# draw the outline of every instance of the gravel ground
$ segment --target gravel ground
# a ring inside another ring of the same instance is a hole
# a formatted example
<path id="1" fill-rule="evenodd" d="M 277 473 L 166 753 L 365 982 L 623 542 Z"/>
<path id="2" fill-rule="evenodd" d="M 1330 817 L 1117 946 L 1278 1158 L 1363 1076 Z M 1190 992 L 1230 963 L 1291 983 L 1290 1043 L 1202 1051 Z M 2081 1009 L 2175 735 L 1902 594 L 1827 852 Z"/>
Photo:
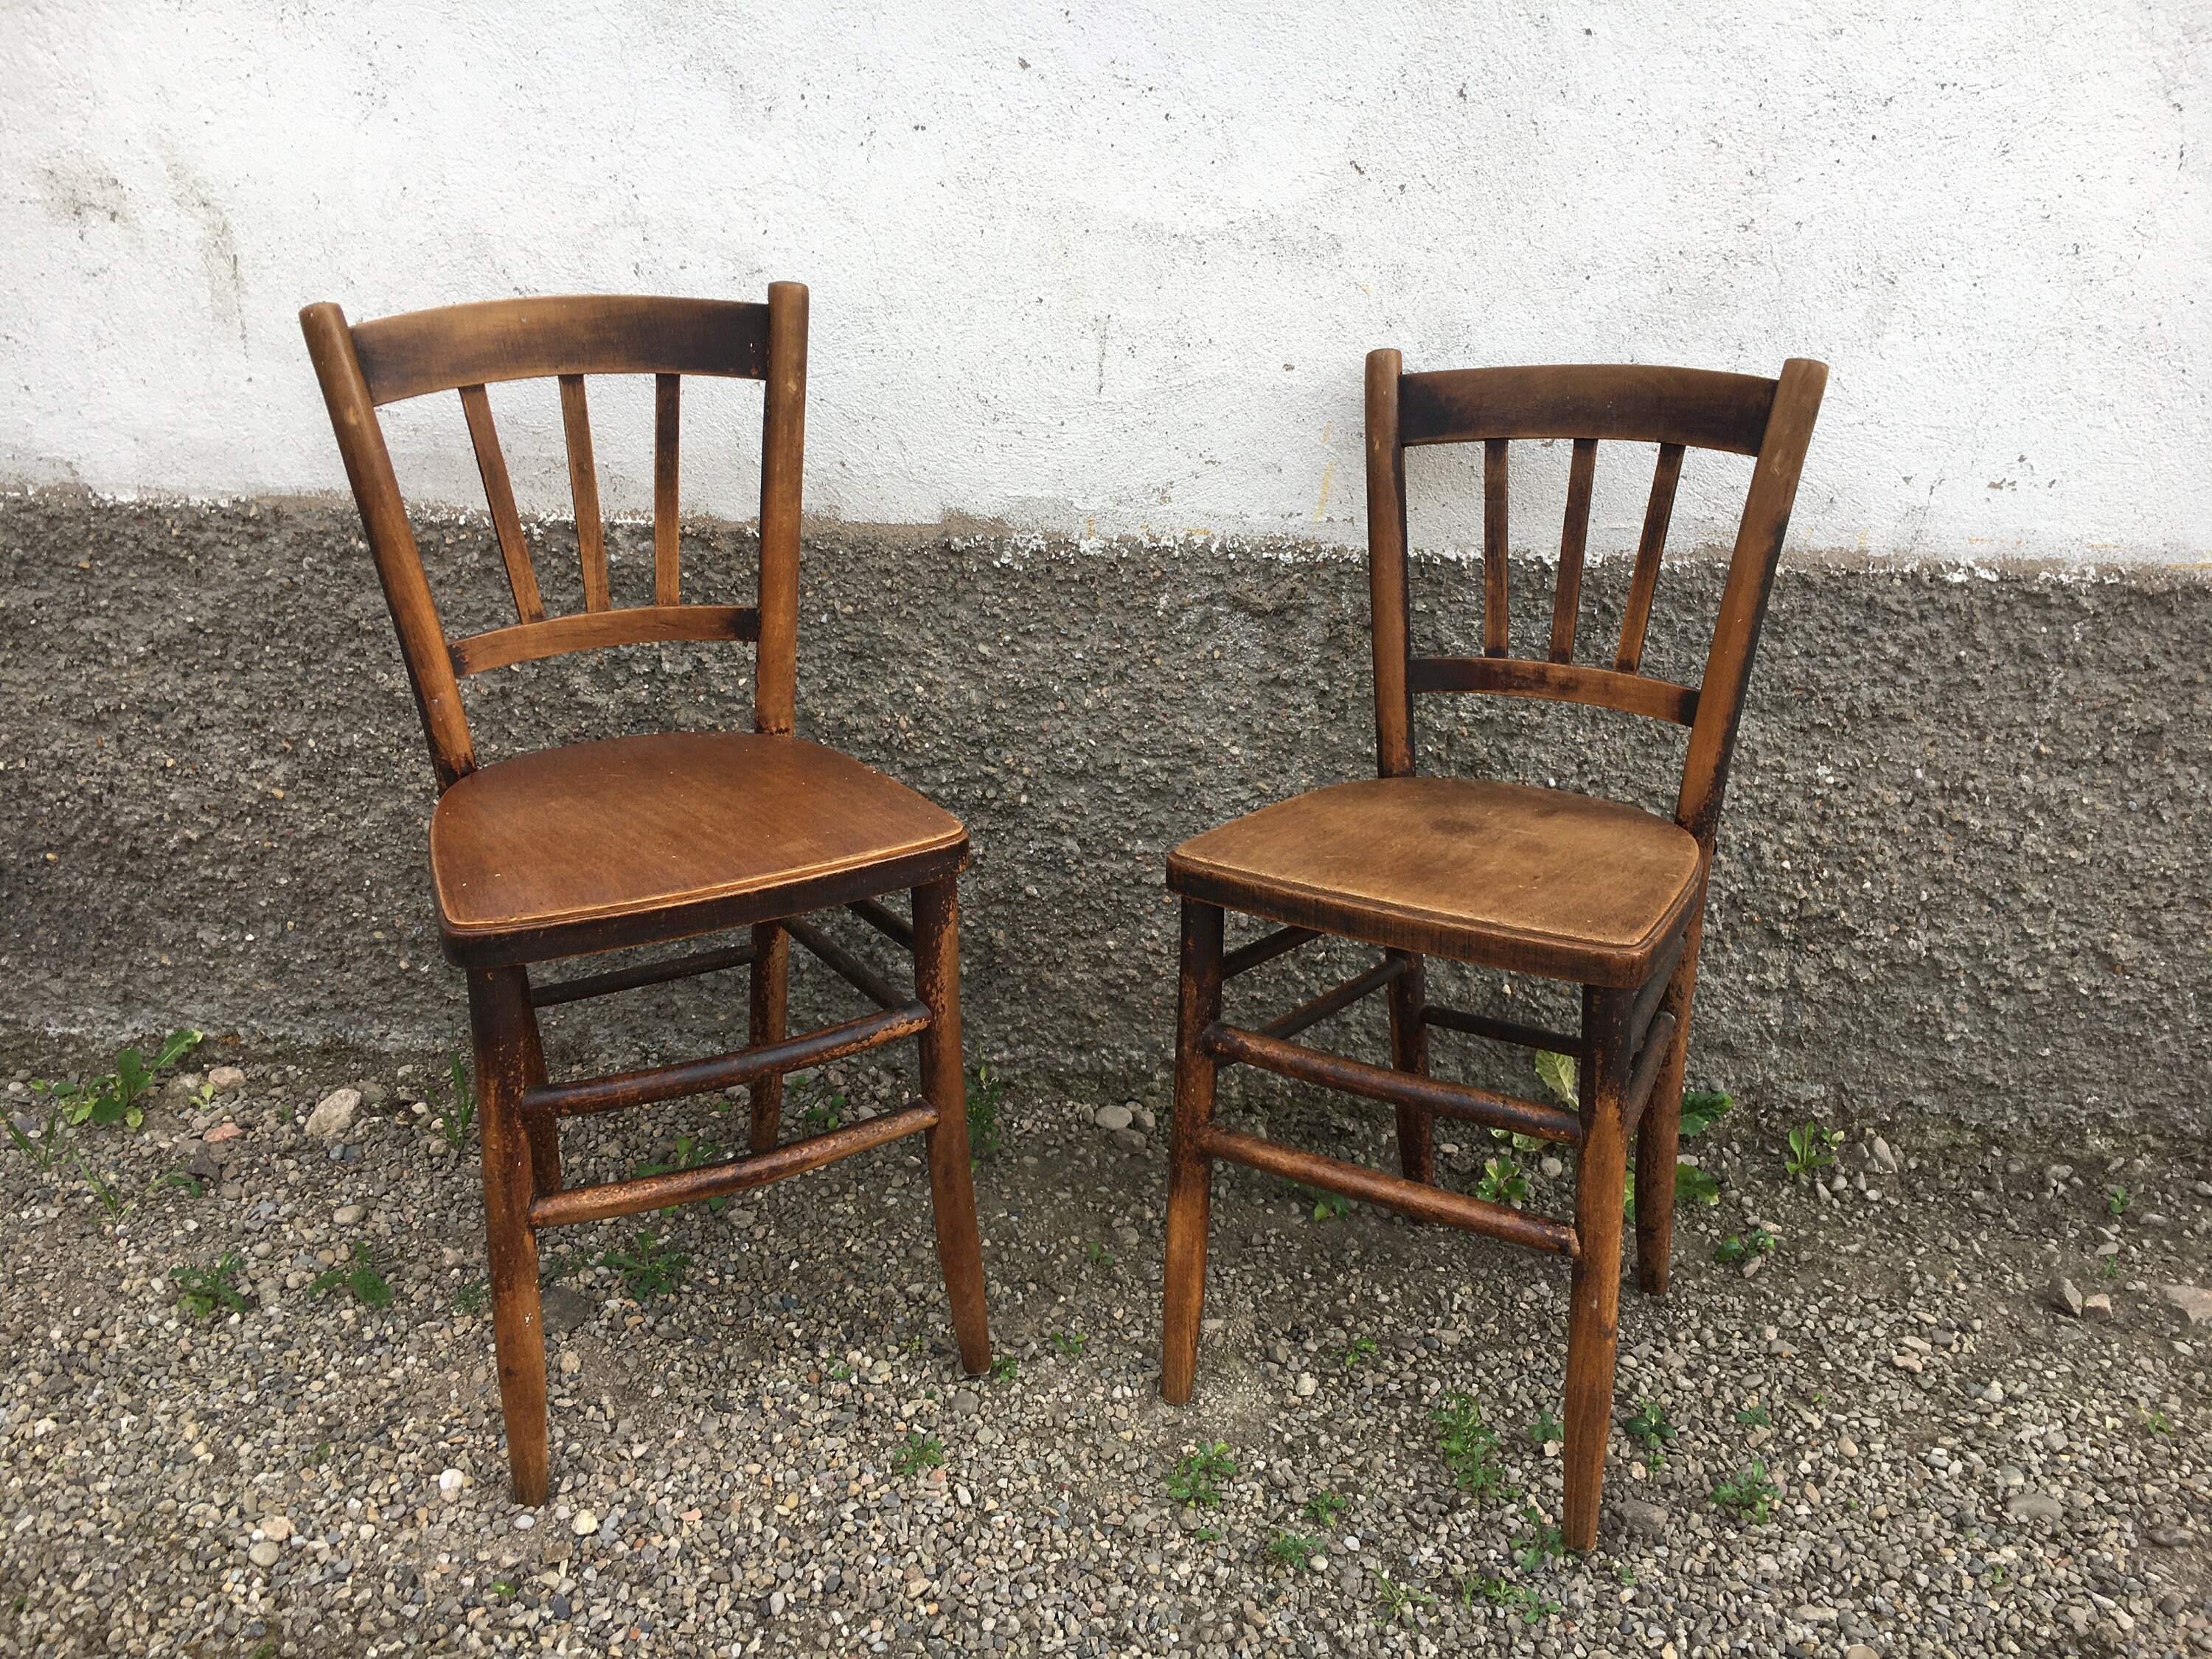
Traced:
<path id="1" fill-rule="evenodd" d="M 1583 1561 L 1543 1553 L 1560 1485 L 1539 1419 L 1559 1407 L 1565 1265 L 1364 1211 L 1316 1220 L 1310 1197 L 1246 1171 L 1219 1179 L 1207 1338 L 1194 1405 L 1170 1411 L 1154 1393 L 1164 1131 L 1139 1103 L 1007 1097 L 1002 1146 L 978 1170 L 1000 1376 L 957 1376 L 932 1258 L 923 1172 L 904 1144 L 725 1207 L 646 1219 L 690 1268 L 674 1295 L 640 1294 L 599 1255 L 634 1246 L 635 1223 L 548 1241 L 556 1499 L 533 1516 L 507 1501 L 473 1158 L 432 1133 L 440 1059 L 209 1044 L 161 1092 L 143 1130 L 100 1129 L 81 1142 L 123 1194 L 195 1161 L 204 1188 L 154 1187 L 113 1225 L 85 1186 L 8 1153 L 0 1652 L 274 1655 L 415 1652 L 1421 1654 L 1463 1647 L 1547 1656 L 2209 1652 L 2204 1345 L 2160 1286 L 2206 1278 L 2207 1171 L 2128 1144 L 1999 1146 L 1928 1122 L 1853 1126 L 1834 1196 L 1784 1177 L 1780 1125 L 1740 1114 L 1696 1143 L 1724 1197 L 1686 1218 L 1669 1301 L 1626 1292 L 1607 1539 Z M 683 1114 L 571 1127 L 572 1180 L 670 1156 L 678 1130 L 732 1141 L 732 1121 L 697 1101 Z M 1467 1395 L 1496 1430 L 1504 1495 L 1455 1486 L 1431 1415 Z M 248 1309 L 197 1320 L 179 1307 L 173 1269 L 209 1266 L 239 1255 Z M 42 1038 L 0 1043 L 11 1112 L 31 1077 L 83 1071 L 95 1057 Z M 790 1117 L 842 1091 L 847 1114 L 893 1103 L 892 1076 L 860 1066 L 811 1079 Z M 394 1293 L 383 1310 L 313 1282 L 359 1244 Z M 1179 1506 L 1168 1489 L 1177 1459 L 1222 1443 L 1218 1504 Z M 1778 1490 L 1765 1522 L 1717 1507 L 1713 1489 L 1756 1462 Z M 1303 1132 L 1330 1150 L 1382 1156 L 1369 1121 L 1309 1108 Z M 342 1087 L 362 1096 L 349 1127 L 317 1139 L 303 1120 Z M 1779 1241 L 1747 1270 L 1714 1253 L 1758 1222 Z M 1647 1400 L 1675 1431 L 1654 1455 L 1628 1429 Z M 2057 1275 L 2111 1303 L 2071 1316 L 2050 1291 Z M 1531 1203 L 1564 1212 L 1567 1181 L 1532 1167 Z M 1455 1182 L 1472 1182 L 1472 1146 L 1446 1154 Z"/>

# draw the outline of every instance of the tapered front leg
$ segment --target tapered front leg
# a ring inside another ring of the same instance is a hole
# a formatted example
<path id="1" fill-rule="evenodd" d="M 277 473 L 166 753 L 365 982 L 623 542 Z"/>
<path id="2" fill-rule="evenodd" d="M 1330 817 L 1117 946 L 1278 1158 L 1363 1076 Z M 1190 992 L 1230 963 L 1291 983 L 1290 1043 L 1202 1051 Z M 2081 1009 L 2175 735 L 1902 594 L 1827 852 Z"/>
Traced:
<path id="1" fill-rule="evenodd" d="M 956 878 L 947 878 L 913 892 L 916 996 L 931 1010 L 931 1023 L 919 1038 L 923 1094 L 939 1114 L 927 1142 L 937 1243 L 963 1365 L 971 1376 L 987 1371 L 992 1362 L 966 1116 L 958 989 L 958 915 Z"/>
<path id="2" fill-rule="evenodd" d="M 1638 1279 L 1640 1290 L 1655 1296 L 1665 1294 L 1668 1285 L 1680 1102 L 1685 1079 L 1687 1036 L 1702 928 L 1702 912 L 1692 921 L 1662 1010 L 1674 1012 L 1676 1022 L 1667 1054 L 1639 1124 L 1636 1159 L 1638 1200 L 1636 1223 Z"/>
<path id="3" fill-rule="evenodd" d="M 1565 1541 L 1572 1551 L 1587 1552 L 1595 1544 L 1612 1408 L 1616 1352 L 1626 1164 L 1621 1109 L 1632 1055 L 1627 1053 L 1633 993 L 1585 988 L 1580 1085 L 1583 1139 L 1577 1164 L 1575 1221 L 1579 1252 L 1572 1267 L 1564 1445 Z"/>
<path id="4" fill-rule="evenodd" d="M 1425 1001 L 1425 963 L 1421 957 L 1392 951 L 1390 957 L 1407 962 L 1407 969 L 1390 983 L 1388 994 L 1394 1069 L 1425 1075 L 1428 1069 L 1426 1027 L 1420 1015 Z M 1395 1110 L 1395 1127 L 1401 1171 L 1405 1179 L 1433 1185 L 1433 1114 L 1403 1105 Z"/>
<path id="5" fill-rule="evenodd" d="M 468 985 L 474 1048 L 489 1274 L 499 1380 L 514 1501 L 533 1507 L 544 1502 L 548 1488 L 546 1385 L 537 1249 L 527 1212 L 536 1187 L 529 1135 L 517 1106 L 523 1089 L 544 1071 L 526 971 L 519 967 L 469 972 Z"/>
<path id="6" fill-rule="evenodd" d="M 1182 903 L 1181 957 L 1174 1099 L 1165 1248 L 1161 1393 L 1167 1403 L 1181 1405 L 1191 1398 L 1204 1298 L 1210 1218 L 1211 1159 L 1203 1145 L 1212 1112 L 1216 1066 L 1200 1042 L 1203 1030 L 1220 1018 L 1224 916 L 1219 908 L 1187 900 Z"/>
<path id="7" fill-rule="evenodd" d="M 754 1048 L 782 1041 L 786 1033 L 787 992 L 788 935 L 781 925 L 771 922 L 756 925 L 751 931 L 755 957 L 750 971 L 749 1042 Z M 778 1139 L 784 1077 L 780 1073 L 759 1079 L 750 1085 L 750 1148 L 756 1154 L 773 1150 Z"/>

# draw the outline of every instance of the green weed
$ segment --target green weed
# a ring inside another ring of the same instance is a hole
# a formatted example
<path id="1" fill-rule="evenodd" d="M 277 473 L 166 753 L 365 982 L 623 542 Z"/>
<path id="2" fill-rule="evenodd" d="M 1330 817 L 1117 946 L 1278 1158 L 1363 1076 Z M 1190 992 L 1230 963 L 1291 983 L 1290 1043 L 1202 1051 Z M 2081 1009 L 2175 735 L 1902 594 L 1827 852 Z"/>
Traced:
<path id="1" fill-rule="evenodd" d="M 1522 1520 L 1528 1529 L 1527 1537 L 1516 1535 L 1508 1539 L 1517 1565 L 1524 1572 L 1533 1571 L 1545 1562 L 1565 1555 L 1564 1536 L 1559 1528 L 1546 1523 L 1540 1510 L 1533 1503 L 1523 1507 Z"/>
<path id="2" fill-rule="evenodd" d="M 1763 1229 L 1753 1229 L 1748 1235 L 1732 1235 L 1716 1248 L 1714 1259 L 1722 1264 L 1732 1265 L 1753 1256 L 1771 1254 L 1778 1245 L 1773 1236 Z"/>
<path id="3" fill-rule="evenodd" d="M 1002 1149 L 1004 1132 L 1003 1112 L 1004 1081 L 987 1063 L 979 1066 L 967 1092 L 966 1114 L 970 1142 L 971 1163 Z"/>
<path id="4" fill-rule="evenodd" d="M 2106 1203 L 2107 1213 L 2115 1218 L 2122 1217 L 2127 1209 L 2129 1202 L 2129 1193 L 2125 1186 L 2115 1185 L 2109 1189 Z"/>
<path id="5" fill-rule="evenodd" d="M 1299 1183 L 1293 1183 L 1303 1202 L 1308 1202 L 1311 1204 L 1310 1218 L 1313 1221 L 1322 1222 L 1340 1219 L 1349 1214 L 1350 1200 L 1341 1194 L 1326 1192 Z"/>
<path id="6" fill-rule="evenodd" d="M 248 1309 L 246 1297 L 230 1282 L 242 1268 L 242 1260 L 234 1253 L 224 1253 L 211 1269 L 185 1266 L 172 1268 L 170 1274 L 177 1291 L 176 1305 L 192 1319 L 206 1319 L 222 1308 L 241 1314 Z"/>
<path id="7" fill-rule="evenodd" d="M 310 1293 L 319 1297 L 340 1288 L 349 1291 L 359 1304 L 374 1310 L 388 1309 L 393 1303 L 393 1292 L 374 1266 L 368 1247 L 356 1241 L 349 1246 L 350 1263 L 335 1267 L 317 1276 L 309 1285 Z"/>
<path id="8" fill-rule="evenodd" d="M 1080 1333 L 1055 1333 L 1048 1335 L 1048 1340 L 1063 1358 L 1079 1358 L 1089 1339 L 1087 1335 Z"/>
<path id="9" fill-rule="evenodd" d="M 1528 1438 L 1534 1444 L 1539 1447 L 1565 1439 L 1563 1425 L 1551 1409 L 1547 1407 L 1540 1413 L 1539 1418 L 1524 1431 Z"/>
<path id="10" fill-rule="evenodd" d="M 1528 1184 L 1516 1163 L 1511 1158 L 1494 1158 L 1486 1161 L 1477 1184 L 1476 1197 L 1491 1203 L 1516 1205 L 1526 1200 Z"/>
<path id="11" fill-rule="evenodd" d="M 633 1299 L 641 1300 L 647 1296 L 674 1296 L 681 1287 L 683 1279 L 690 1264 L 690 1255 L 667 1249 L 650 1231 L 639 1231 L 633 1248 L 627 1251 L 611 1249 L 603 1253 L 599 1261 L 621 1274 Z"/>
<path id="12" fill-rule="evenodd" d="M 1441 1408 L 1431 1411 L 1431 1420 L 1440 1427 L 1440 1452 L 1455 1485 L 1480 1498 L 1503 1489 L 1504 1475 L 1496 1433 L 1484 1424 L 1480 1409 L 1472 1397 L 1460 1391 L 1448 1394 Z"/>
<path id="13" fill-rule="evenodd" d="M 678 1173 L 697 1169 L 720 1159 L 721 1150 L 717 1145 L 690 1134 L 679 1134 L 670 1162 L 640 1164 L 635 1174 L 642 1177 Z M 727 1195 L 708 1198 L 706 1206 L 710 1212 L 718 1212 L 731 1201 Z M 678 1206 L 671 1205 L 659 1211 L 663 1216 L 672 1215 Z M 833 1115 L 826 1128 L 837 1127 Z"/>
<path id="14" fill-rule="evenodd" d="M 1342 1364 L 1348 1369 L 1356 1368 L 1361 1364 L 1375 1357 L 1378 1348 L 1372 1340 L 1362 1337 L 1353 1339 L 1340 1356 Z"/>
<path id="15" fill-rule="evenodd" d="M 1677 1133 L 1691 1139 L 1705 1131 L 1732 1109 L 1732 1097 L 1717 1091 L 1686 1091 L 1682 1097 Z M 1553 1051 L 1538 1051 L 1534 1060 L 1538 1074 L 1547 1088 L 1570 1109 L 1579 1109 L 1577 1063 L 1571 1056 Z M 1697 1165 L 1678 1161 L 1674 1182 L 1675 1200 L 1711 1206 L 1720 1201 L 1717 1179 Z M 1632 1168 L 1626 1175 L 1624 1207 L 1626 1215 L 1632 1221 L 1635 1212 L 1635 1176 Z"/>
<path id="16" fill-rule="evenodd" d="M 1178 1460 L 1166 1480 L 1167 1492 L 1178 1504 L 1200 1507 L 1217 1506 L 1221 1501 L 1218 1482 L 1233 1478 L 1237 1472 L 1226 1443 L 1217 1443 L 1187 1454 Z"/>
<path id="17" fill-rule="evenodd" d="M 910 1431 L 905 1441 L 894 1455 L 890 1465 L 890 1472 L 895 1477 L 902 1478 L 921 1469 L 941 1467 L 944 1462 L 941 1443 L 933 1437 L 926 1436 L 917 1431 Z"/>
<path id="18" fill-rule="evenodd" d="M 1378 1573 L 1378 1596 L 1383 1606 L 1385 1621 L 1393 1621 L 1409 1607 L 1417 1603 L 1430 1606 L 1437 1605 L 1436 1596 L 1416 1587 L 1401 1583 L 1385 1571 Z"/>
<path id="19" fill-rule="evenodd" d="M 1675 1437 L 1676 1431 L 1662 1408 L 1647 1399 L 1639 1399 L 1638 1410 L 1625 1424 L 1626 1431 L 1650 1455 L 1662 1454 L 1665 1445 Z"/>
<path id="20" fill-rule="evenodd" d="M 1114 1266 L 1115 1258 L 1098 1241 L 1087 1241 L 1085 1245 L 1087 1257 L 1091 1265 L 1102 1267 Z"/>
<path id="21" fill-rule="evenodd" d="M 2173 1432 L 2170 1419 L 2163 1412 L 2138 1406 L 2137 1414 L 2140 1425 L 2151 1434 L 2170 1437 Z"/>
<path id="22" fill-rule="evenodd" d="M 1513 1583 L 1501 1577 L 1480 1577 L 1469 1574 L 1460 1581 L 1462 1606 L 1472 1607 L 1478 1595 L 1491 1605 L 1513 1608 L 1526 1626 L 1534 1626 L 1550 1614 L 1559 1613 L 1561 1606 L 1524 1587 Z"/>
<path id="23" fill-rule="evenodd" d="M 1833 1149 L 1842 1141 L 1841 1133 L 1828 1130 L 1814 1121 L 1791 1131 L 1787 1138 L 1785 1170 L 1793 1179 L 1810 1176 L 1834 1164 Z"/>
<path id="24" fill-rule="evenodd" d="M 462 1060 L 457 1054 L 450 1063 L 450 1089 L 445 1107 L 432 1121 L 431 1127 L 455 1151 L 462 1149 L 478 1112 L 476 1098 Z"/>
<path id="25" fill-rule="evenodd" d="M 1337 1519 L 1348 1507 L 1348 1499 L 1332 1492 L 1324 1490 L 1316 1492 L 1309 1498 L 1303 1510 L 1304 1518 L 1325 1531 L 1334 1527 Z"/>
<path id="26" fill-rule="evenodd" d="M 1001 1354 L 994 1358 L 989 1372 L 992 1380 L 1000 1382 L 1014 1382 L 1018 1380 L 1020 1372 L 1019 1361 L 1016 1357 L 1009 1354 Z"/>
<path id="27" fill-rule="evenodd" d="M 1682 1095 L 1678 1123 L 1678 1134 L 1684 1138 L 1694 1138 L 1729 1112 L 1733 1105 L 1732 1097 L 1727 1093 L 1717 1091 L 1686 1090 Z"/>
<path id="28" fill-rule="evenodd" d="M 1763 1406 L 1753 1405 L 1737 1412 L 1735 1419 L 1739 1425 L 1749 1427 L 1771 1427 L 1771 1415 Z"/>
<path id="29" fill-rule="evenodd" d="M 1324 1547 L 1317 1539 L 1279 1529 L 1267 1547 L 1267 1559 L 1295 1569 L 1303 1570 L 1310 1568 L 1314 1559 L 1324 1553 Z"/>
<path id="30" fill-rule="evenodd" d="M 1715 1486 L 1711 1496 L 1715 1506 L 1741 1522 L 1754 1525 L 1765 1524 L 1772 1519 L 1780 1496 L 1763 1463 L 1755 1462 Z"/>

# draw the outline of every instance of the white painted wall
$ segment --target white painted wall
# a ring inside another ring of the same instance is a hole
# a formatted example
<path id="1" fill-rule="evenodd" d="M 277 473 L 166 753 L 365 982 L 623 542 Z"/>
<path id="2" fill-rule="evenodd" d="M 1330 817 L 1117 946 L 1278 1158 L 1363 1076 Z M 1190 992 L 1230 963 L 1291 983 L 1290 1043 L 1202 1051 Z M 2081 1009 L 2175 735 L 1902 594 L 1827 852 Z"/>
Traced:
<path id="1" fill-rule="evenodd" d="M 1828 360 L 1832 388 L 1797 520 L 1800 545 L 1954 557 L 2198 561 L 2212 556 L 2212 216 L 2207 210 L 2212 16 L 2198 0 L 2093 0 L 2087 6 L 1645 0 L 1632 4 L 1138 5 L 686 6 L 538 0 L 517 5 L 12 0 L 0 21 L 0 477 L 107 490 L 212 495 L 343 487 L 294 317 L 301 302 L 335 297 L 356 316 L 514 293 L 609 289 L 757 297 L 771 276 L 810 283 L 815 318 L 809 506 L 855 520 L 918 522 L 957 511 L 1055 532 L 1198 530 L 1359 538 L 1361 355 L 1394 343 L 1413 367 L 1577 359 L 1673 361 L 1770 373 L 1793 352 Z M 690 433 L 687 505 L 749 517 L 746 402 L 726 388 L 719 421 Z M 457 406 L 442 398 L 399 422 L 403 474 L 426 498 L 476 501 Z M 527 494 L 550 509 L 564 498 L 549 398 L 515 391 L 510 448 Z M 602 396 L 595 408 L 617 504 L 648 499 L 646 402 Z M 1600 509 L 1616 541 L 1632 536 L 1645 468 L 1617 468 Z M 1555 538 L 1559 494 L 1530 483 L 1516 540 Z M 1476 540 L 1476 518 L 1428 508 L 1418 540 Z M 1416 482 L 1451 483 L 1451 465 L 1421 456 Z"/>

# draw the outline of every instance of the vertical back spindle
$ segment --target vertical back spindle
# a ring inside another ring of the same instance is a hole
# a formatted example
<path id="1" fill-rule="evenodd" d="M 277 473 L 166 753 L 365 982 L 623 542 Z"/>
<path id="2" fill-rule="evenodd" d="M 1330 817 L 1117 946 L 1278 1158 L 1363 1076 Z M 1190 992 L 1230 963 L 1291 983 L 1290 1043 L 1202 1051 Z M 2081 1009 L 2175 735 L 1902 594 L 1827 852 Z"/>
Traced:
<path id="1" fill-rule="evenodd" d="M 1577 439 L 1574 441 L 1556 588 L 1549 657 L 1554 663 L 1571 663 L 1578 617 L 1579 597 L 1593 486 L 1596 440 Z"/>
<path id="2" fill-rule="evenodd" d="M 1507 561 L 1508 542 L 1508 441 L 1496 438 L 1485 440 L 1484 567 L 1485 575 L 1484 649 L 1486 656 L 1503 657 L 1508 654 L 1508 610 Z"/>
<path id="3" fill-rule="evenodd" d="M 608 610 L 611 605 L 603 521 L 600 514 L 584 381 L 581 374 L 562 374 L 559 380 L 586 608 L 592 612 Z"/>
<path id="4" fill-rule="evenodd" d="M 681 377 L 676 374 L 665 374 L 656 376 L 654 483 L 655 604 L 672 606 L 680 603 L 680 549 L 678 512 L 678 446 Z"/>
<path id="5" fill-rule="evenodd" d="M 1667 443 L 1660 447 L 1647 514 L 1639 545 L 1615 664 L 1617 671 L 1633 674 L 1638 670 L 1684 453 L 1684 446 Z"/>
<path id="6" fill-rule="evenodd" d="M 1399 441 L 1401 352 L 1386 347 L 1370 351 L 1365 362 L 1365 441 L 1368 494 L 1370 578 L 1378 769 L 1384 777 L 1410 775 L 1414 769 L 1407 670 L 1409 643 L 1404 452 Z"/>
<path id="7" fill-rule="evenodd" d="M 769 352 L 763 403 L 763 435 L 760 517 L 759 635 L 756 662 L 756 730 L 788 736 L 795 723 L 797 611 L 807 361 L 808 292 L 802 284 L 779 283 L 769 285 Z"/>
<path id="8" fill-rule="evenodd" d="M 509 477 L 494 424 L 485 386 L 479 384 L 459 387 L 459 395 L 520 623 L 526 624 L 544 621 L 544 613 L 533 567 L 519 520 Z"/>

